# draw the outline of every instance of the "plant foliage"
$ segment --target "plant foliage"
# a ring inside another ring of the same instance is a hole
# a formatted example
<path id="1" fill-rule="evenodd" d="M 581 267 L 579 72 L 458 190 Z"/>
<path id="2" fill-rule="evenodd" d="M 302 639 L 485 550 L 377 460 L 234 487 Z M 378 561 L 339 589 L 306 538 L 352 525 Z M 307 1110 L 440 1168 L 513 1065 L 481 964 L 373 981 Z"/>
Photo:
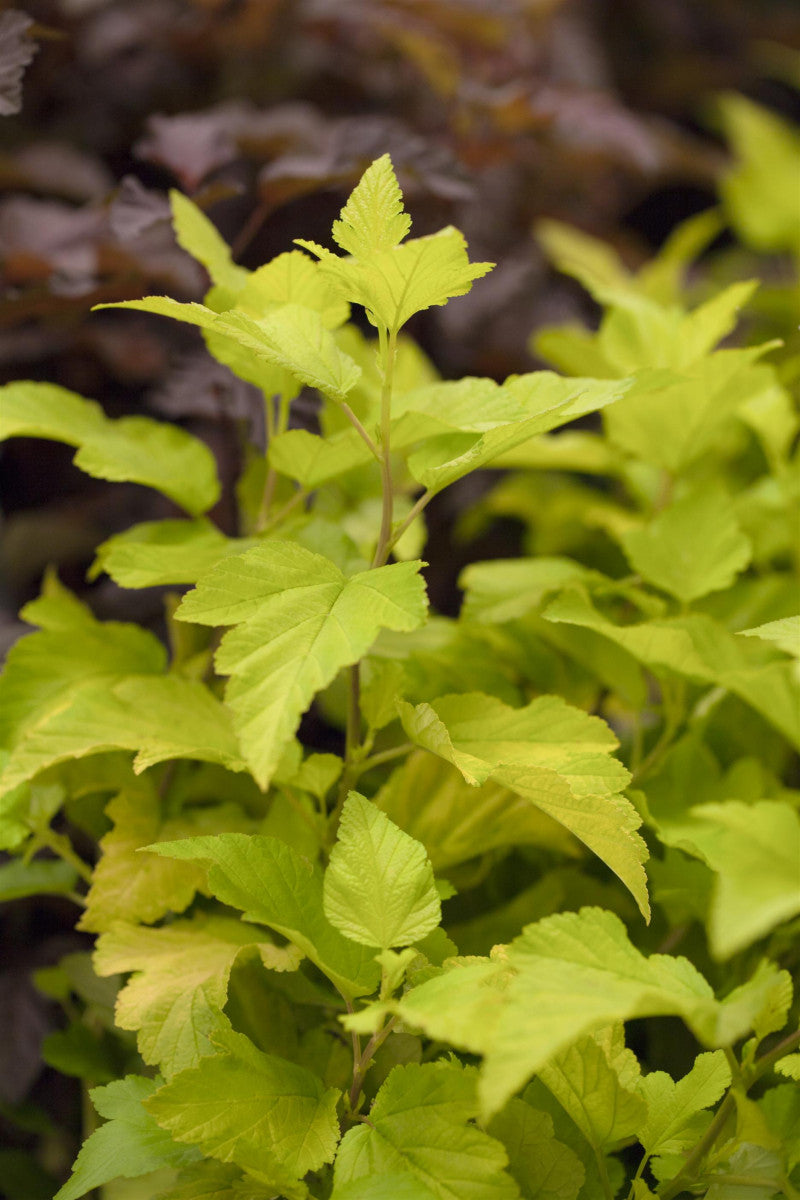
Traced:
<path id="1" fill-rule="evenodd" d="M 441 380 L 403 330 L 413 315 L 466 293 L 492 266 L 471 261 L 458 229 L 413 239 L 390 157 L 369 166 L 332 228 L 340 254 L 307 240 L 251 273 L 237 265 L 207 218 L 182 194 L 171 195 L 176 238 L 208 271 L 212 286 L 202 305 L 156 296 L 119 304 L 200 327 L 213 355 L 263 393 L 269 449 L 244 456 L 236 536 L 227 537 L 206 516 L 220 494 L 211 454 L 193 435 L 145 418 L 107 418 L 93 402 L 50 384 L 14 382 L 0 391 L 0 437 L 45 436 L 75 446 L 84 472 L 154 487 L 188 515 L 140 524 L 100 546 L 95 567 L 129 588 L 168 585 L 168 645 L 137 625 L 100 621 L 52 575 L 22 616 L 37 628 L 13 647 L 0 683 L 0 840 L 17 857 L 0 869 L 0 896 L 61 892 L 82 908 L 80 928 L 97 935 L 88 985 L 76 985 L 67 960 L 40 980 L 71 1016 L 52 1059 L 87 1082 L 99 1118 L 55 1200 L 76 1200 L 122 1176 L 162 1200 L 382 1200 L 570 1200 L 798 1195 L 797 1011 L 792 985 L 800 904 L 798 792 L 790 786 L 793 750 L 799 748 L 796 579 L 797 419 L 775 342 L 722 348 L 755 286 L 736 282 L 695 303 L 683 288 L 683 267 L 704 239 L 695 224 L 636 276 L 608 248 L 553 222 L 540 235 L 558 266 L 581 280 L 604 310 L 598 331 L 544 330 L 536 346 L 557 368 L 507 378 Z M 465 599 L 458 618 L 431 613 L 421 558 L 426 508 L 444 488 L 486 465 L 510 469 L 470 518 L 513 515 L 528 532 L 530 555 L 471 564 L 461 578 Z M 760 154 L 789 152 L 781 134 L 760 142 L 751 109 L 725 105 L 751 163 L 728 180 L 727 203 L 743 210 Z M 308 744 L 302 723 L 312 708 L 341 732 L 337 753 Z M 288 428 L 293 403 L 304 387 L 318 396 L 318 432 Z M 784 210 L 758 245 L 798 251 Z M 544 488 L 551 466 L 560 471 L 558 502 Z M 78 853 L 87 836 L 99 841 L 94 865 Z M 351 305 L 365 311 L 370 338 L 351 323 Z"/>

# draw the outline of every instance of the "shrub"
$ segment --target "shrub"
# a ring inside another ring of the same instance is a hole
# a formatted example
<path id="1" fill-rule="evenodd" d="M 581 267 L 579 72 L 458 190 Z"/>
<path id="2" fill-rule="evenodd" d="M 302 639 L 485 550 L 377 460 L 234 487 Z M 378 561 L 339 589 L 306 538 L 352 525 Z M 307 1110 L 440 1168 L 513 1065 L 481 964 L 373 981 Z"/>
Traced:
<path id="1" fill-rule="evenodd" d="M 99 1116 L 56 1200 L 74 1200 L 118 1177 L 142 1177 L 146 1196 L 357 1200 L 631 1195 L 796 1195 L 790 1178 L 800 1157 L 799 1035 L 790 1017 L 800 899 L 798 793 L 785 786 L 799 740 L 797 686 L 795 409 L 767 344 L 721 348 L 756 284 L 733 282 L 692 306 L 682 283 L 687 265 L 719 227 L 714 215 L 694 219 L 636 276 L 604 246 L 552 222 L 539 235 L 557 265 L 584 283 L 605 311 L 598 331 L 542 330 L 535 347 L 561 371 L 443 381 L 403 328 L 414 314 L 467 292 L 492 264 L 471 262 L 457 229 L 414 240 L 388 155 L 368 168 L 332 229 L 339 253 L 306 241 L 251 273 L 236 265 L 213 226 L 184 195 L 171 196 L 175 232 L 213 281 L 204 305 L 156 297 L 119 304 L 198 325 L 213 356 L 266 395 L 267 454 L 247 445 L 237 486 L 238 536 L 226 537 L 207 517 L 221 490 L 210 451 L 187 432 L 143 417 L 108 419 L 98 405 L 52 384 L 12 383 L 0 391 L 0 436 L 48 437 L 76 446 L 76 465 L 102 479 L 133 481 L 162 491 L 186 516 L 142 523 L 100 545 L 94 567 L 127 588 L 186 587 L 165 595 L 167 644 L 137 625 L 100 621 L 53 576 L 22 616 L 38 628 L 11 649 L 0 687 L 0 837 L 15 858 L 0 869 L 1 894 L 65 893 L 82 909 L 78 929 L 98 935 L 91 965 L 75 954 L 37 977 L 43 992 L 62 1001 L 69 1023 L 46 1041 L 46 1060 L 88 1083 Z M 520 523 L 528 554 L 468 565 L 459 617 L 430 614 L 424 577 L 425 507 L 446 488 L 487 465 L 509 472 L 461 521 L 465 537 L 500 513 Z M 319 394 L 318 432 L 290 427 L 291 405 L 304 387 Z M 337 754 L 304 734 L 311 709 L 343 737 Z M 99 840 L 95 867 L 77 852 Z"/>

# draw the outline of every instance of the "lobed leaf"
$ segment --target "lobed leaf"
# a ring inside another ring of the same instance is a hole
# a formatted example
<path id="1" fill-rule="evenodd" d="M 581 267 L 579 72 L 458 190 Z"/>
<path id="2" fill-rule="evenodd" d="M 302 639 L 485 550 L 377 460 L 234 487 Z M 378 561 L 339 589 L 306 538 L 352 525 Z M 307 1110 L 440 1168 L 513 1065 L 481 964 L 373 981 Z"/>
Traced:
<path id="1" fill-rule="evenodd" d="M 95 970 L 101 977 L 124 972 L 135 973 L 118 995 L 115 1012 L 117 1027 L 136 1032 L 139 1051 L 146 1063 L 157 1065 L 166 1078 L 198 1064 L 202 1057 L 215 1053 L 213 1038 L 223 1020 L 221 1012 L 227 998 L 228 983 L 232 966 L 245 948 L 258 949 L 264 932 L 233 918 L 200 916 L 193 919 L 179 920 L 164 928 L 152 929 L 117 920 L 98 939 L 94 955 Z"/>
<path id="2" fill-rule="evenodd" d="M 635 1055 L 625 1047 L 624 1029 L 617 1024 L 593 1032 L 553 1057 L 537 1074 L 542 1082 L 560 1102 L 595 1151 L 607 1151 L 619 1143 L 635 1137 L 647 1114 L 647 1106 L 640 1095 L 641 1071 Z"/>
<path id="3" fill-rule="evenodd" d="M 232 676 L 225 693 L 246 758 L 260 786 L 268 784 L 284 749 L 316 692 L 329 684 L 340 669 L 358 661 L 367 651 L 381 628 L 411 630 L 423 623 L 426 615 L 425 587 L 417 562 L 400 563 L 346 577 L 333 562 L 294 543 L 273 541 L 257 546 L 245 554 L 218 563 L 184 599 L 175 617 L 204 624 L 238 626 L 223 638 L 216 659 L 219 672 Z"/>
<path id="4" fill-rule="evenodd" d="M 712 1047 L 731 1045 L 755 1025 L 779 974 L 773 966 L 766 967 L 720 1002 L 715 999 L 708 983 L 686 959 L 660 955 L 644 956 L 629 940 L 621 920 L 610 912 L 586 907 L 578 913 L 559 913 L 527 927 L 497 959 L 453 964 L 443 973 L 419 985 L 390 1006 L 409 1026 L 484 1057 L 479 1086 L 482 1112 L 490 1117 L 534 1074 L 570 1045 L 596 1028 L 638 1016 L 680 1015 L 704 1045 Z"/>
<path id="5" fill-rule="evenodd" d="M 284 1180 L 290 1184 L 333 1159 L 339 1136 L 336 1108 L 339 1092 L 325 1088 L 321 1080 L 310 1071 L 282 1058 L 262 1053 L 243 1035 L 230 1033 L 226 1039 L 226 1052 L 201 1059 L 197 1066 L 181 1072 L 149 1097 L 146 1106 L 150 1116 L 177 1141 L 199 1146 L 208 1156 L 266 1175 L 280 1185 Z"/>

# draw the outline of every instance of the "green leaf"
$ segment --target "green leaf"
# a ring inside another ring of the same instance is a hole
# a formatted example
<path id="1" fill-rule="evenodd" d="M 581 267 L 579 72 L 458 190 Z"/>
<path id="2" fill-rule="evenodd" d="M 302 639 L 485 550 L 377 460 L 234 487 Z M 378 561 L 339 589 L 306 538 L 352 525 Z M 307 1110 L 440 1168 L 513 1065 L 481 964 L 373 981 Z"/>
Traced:
<path id="1" fill-rule="evenodd" d="M 425 586 L 416 562 L 400 563 L 356 574 L 348 579 L 333 562 L 294 543 L 272 541 L 254 548 L 243 555 L 222 561 L 184 599 L 175 616 L 202 624 L 238 626 L 223 637 L 216 660 L 219 671 L 232 676 L 225 693 L 244 752 L 258 783 L 264 788 L 275 771 L 281 754 L 316 692 L 327 686 L 341 668 L 356 662 L 366 653 L 381 628 L 408 631 L 422 624 L 427 613 Z"/>
<path id="2" fill-rule="evenodd" d="M 405 238 L 411 227 L 411 221 L 403 208 L 403 198 L 388 154 L 384 154 L 368 167 L 340 213 L 340 219 L 334 222 L 332 233 L 333 238 L 345 253 L 357 258 L 369 258 L 377 252 L 393 248 Z"/>
<path id="3" fill-rule="evenodd" d="M 739 636 L 755 637 L 773 644 L 795 658 L 800 659 L 800 614 L 768 622 L 753 628 L 739 631 Z"/>
<path id="4" fill-rule="evenodd" d="M 638 390 L 637 380 L 627 379 L 611 381 L 588 379 L 565 379 L 547 371 L 510 378 L 499 391 L 504 405 L 513 403 L 522 408 L 515 419 L 481 420 L 482 427 L 469 431 L 469 424 L 476 425 L 481 410 L 479 405 L 470 423 L 463 417 L 461 427 L 465 432 L 431 437 L 408 457 L 409 470 L 418 482 L 435 493 L 467 474 L 487 464 L 538 434 L 544 433 L 588 413 L 601 409 Z M 485 393 L 489 380 L 462 380 L 432 385 L 420 390 L 433 410 L 445 401 L 449 387 L 455 398 L 464 384 L 473 384 L 472 392 Z M 424 400 L 421 395 L 414 399 L 419 407 Z"/>
<path id="5" fill-rule="evenodd" d="M 508 1160 L 501 1143 L 467 1122 L 477 1115 L 474 1073 L 453 1063 L 441 1062 L 421 1065 L 415 1064 L 394 1067 L 369 1110 L 369 1123 L 351 1128 L 342 1140 L 335 1164 L 335 1191 L 358 1178 L 392 1173 L 411 1174 L 439 1200 L 512 1200 L 520 1194 L 514 1180 L 503 1170 Z"/>
<path id="6" fill-rule="evenodd" d="M 730 587 L 739 572 L 748 566 L 752 555 L 752 545 L 742 532 L 733 513 L 730 498 L 718 484 L 688 494 L 657 514 L 644 529 L 634 529 L 622 534 L 620 541 L 633 570 L 686 603 L 710 593 Z"/>
<path id="7" fill-rule="evenodd" d="M 94 956 L 95 971 L 102 976 L 134 971 L 134 975 L 118 995 L 115 1014 L 117 1027 L 137 1032 L 137 1043 L 144 1062 L 157 1065 L 167 1078 L 198 1063 L 201 1058 L 214 1052 L 213 1035 L 220 1025 L 232 965 L 246 946 L 259 950 L 259 942 L 264 942 L 263 931 L 232 918 L 201 916 L 193 919 L 176 921 L 166 928 L 154 929 L 119 921 L 99 937 Z"/>
<path id="8" fill-rule="evenodd" d="M 489 779 L 520 794 L 579 838 L 610 867 L 630 890 L 644 915 L 649 913 L 644 866 L 646 847 L 636 831 L 641 822 L 632 805 L 619 794 L 630 779 L 626 769 L 610 756 L 618 741 L 604 722 L 566 704 L 559 696 L 543 696 L 521 709 L 512 709 L 496 698 L 477 694 L 445 697 L 434 702 L 413 707 L 405 702 L 397 703 L 404 726 L 413 741 L 457 766 L 468 783 L 480 784 Z"/>
<path id="9" fill-rule="evenodd" d="M 602 580 L 602 576 L 572 559 L 542 556 L 535 558 L 497 559 L 484 562 L 471 563 L 460 574 L 458 584 L 465 594 L 461 614 L 462 619 L 489 624 L 499 624 L 516 619 L 539 607 L 548 593 L 557 592 L 568 583 L 580 581 Z"/>
<path id="10" fill-rule="evenodd" d="M 137 753 L 134 765 L 137 772 L 164 760 L 184 758 L 217 763 L 236 771 L 244 768 L 229 712 L 205 685 L 179 676 L 148 675 L 96 681 L 71 689 L 60 707 L 54 705 L 19 738 L 0 781 L 0 793 L 56 763 L 114 749 L 128 749 Z"/>
<path id="11" fill-rule="evenodd" d="M 295 1180 L 333 1160 L 339 1134 L 336 1106 L 340 1094 L 334 1089 L 326 1089 L 320 1079 L 307 1069 L 273 1055 L 263 1054 L 241 1034 L 229 1034 L 226 1053 L 202 1059 L 197 1066 L 180 1073 L 147 1100 L 147 1110 L 178 1141 L 200 1146 L 206 1155 L 272 1176 Z"/>
<path id="12" fill-rule="evenodd" d="M 793 675 L 793 664 L 786 661 L 772 661 L 755 646 L 751 653 L 749 645 L 705 614 L 693 614 L 683 617 L 652 620 L 619 627 L 596 610 L 583 590 L 572 586 L 549 603 L 542 615 L 548 620 L 594 629 L 625 649 L 641 662 L 658 673 L 683 676 L 695 681 L 722 686 L 740 697 L 758 711 L 796 746 L 800 747 L 800 713 L 796 701 L 796 682 Z"/>
<path id="13" fill-rule="evenodd" d="M 761 370 L 751 365 L 772 346 L 764 346 L 738 350 L 727 349 L 702 357 L 678 374 L 664 371 L 641 372 L 639 387 L 604 411 L 604 425 L 611 444 L 643 461 L 675 474 L 683 472 L 695 461 L 717 444 L 722 430 L 741 407 L 764 389 L 765 379 Z"/>
<path id="14" fill-rule="evenodd" d="M 800 1089 L 789 1084 L 782 1084 L 767 1091 L 759 1101 L 770 1132 L 775 1135 L 782 1149 L 788 1175 L 800 1162 Z"/>
<path id="15" fill-rule="evenodd" d="M 46 859 L 38 858 L 28 862 L 16 859 L 0 864 L 0 901 L 7 901 L 39 894 L 68 894 L 74 890 L 78 879 L 77 871 L 69 864 L 59 859 Z"/>
<path id="16" fill-rule="evenodd" d="M 720 183 L 721 194 L 727 210 L 743 240 L 759 250 L 769 252 L 788 250 L 797 253 L 800 246 L 800 218 L 795 201 L 797 160 L 800 153 L 800 137 L 796 128 L 775 113 L 741 95 L 729 93 L 717 98 L 716 105 L 723 127 L 738 162 Z"/>
<path id="17" fill-rule="evenodd" d="M 206 269 L 213 283 L 236 293 L 246 282 L 250 273 L 233 262 L 229 248 L 212 223 L 197 205 L 181 192 L 173 189 L 169 194 L 174 229 L 179 245 L 201 263 Z"/>
<path id="18" fill-rule="evenodd" d="M 323 897 L 325 914 L 334 926 L 350 940 L 380 949 L 406 946 L 419 941 L 438 925 L 441 918 L 441 907 L 434 881 L 433 870 L 423 845 L 398 828 L 372 803 L 356 792 L 350 792 L 342 811 L 336 844 L 331 852 L 325 876 Z"/>
<path id="19" fill-rule="evenodd" d="M 238 1167 L 208 1159 L 182 1171 L 176 1184 L 164 1192 L 159 1192 L 155 1200 L 276 1200 L 276 1188 L 280 1189 L 281 1200 L 306 1200 L 309 1194 L 306 1185 L 301 1181 L 292 1180 L 288 1172 L 278 1169 L 269 1176 L 261 1172 L 242 1172 Z M 143 1200 L 140 1196 L 130 1200 Z"/>
<path id="20" fill-rule="evenodd" d="M 118 1073 L 117 1061 L 119 1057 L 115 1040 L 108 1034 L 100 1035 L 80 1021 L 74 1021 L 64 1030 L 58 1030 L 50 1033 L 43 1039 L 41 1051 L 43 1061 L 63 1074 L 75 1077 L 96 1084 L 104 1084 L 113 1081 Z"/>
<path id="21" fill-rule="evenodd" d="M 688 835 L 696 849 L 716 874 L 709 914 L 709 934 L 712 953 L 718 958 L 727 959 L 800 912 L 800 817 L 793 807 L 784 802 L 767 800 L 751 805 L 730 799 L 726 802 L 701 805 L 691 808 Z"/>
<path id="22" fill-rule="evenodd" d="M 637 1057 L 625 1047 L 624 1030 L 620 1025 L 613 1025 L 593 1032 L 552 1058 L 538 1073 L 541 1080 L 559 1101 L 594 1149 L 607 1151 L 618 1142 L 628 1140 L 636 1135 L 647 1114 L 646 1106 L 639 1093 L 641 1074 Z"/>
<path id="23" fill-rule="evenodd" d="M 488 1131 L 504 1145 L 509 1157 L 508 1171 L 517 1182 L 524 1200 L 576 1200 L 585 1181 L 585 1172 L 581 1161 L 570 1148 L 556 1138 L 552 1119 L 547 1113 L 536 1109 L 521 1100 L 513 1099 L 489 1122 Z"/>
<path id="24" fill-rule="evenodd" d="M 244 552 L 255 544 L 255 539 L 226 537 L 211 521 L 163 520 L 138 524 L 108 539 L 98 547 L 90 574 L 93 579 L 104 571 L 122 587 L 138 588 L 170 584 L 194 583 L 223 557 Z"/>
<path id="25" fill-rule="evenodd" d="M 419 1178 L 411 1173 L 403 1174 L 390 1174 L 372 1175 L 358 1179 L 334 1188 L 331 1200 L 436 1200 L 436 1194 L 423 1184 Z"/>
<path id="26" fill-rule="evenodd" d="M 213 506 L 219 498 L 220 488 L 213 456 L 206 445 L 182 429 L 144 417 L 107 418 L 99 405 L 56 385 L 34 382 L 14 382 L 0 389 L 0 440 L 18 436 L 46 438 L 77 447 L 74 463 L 89 475 L 105 480 L 133 482 L 154 488 L 170 498 L 193 515 L 199 515 Z"/>
<path id="27" fill-rule="evenodd" d="M 421 750 L 413 751 L 375 796 L 375 803 L 395 824 L 424 845 L 435 871 L 439 872 L 499 848 L 527 845 L 546 846 L 570 857 L 576 853 L 578 846 L 565 829 L 523 797 L 491 781 L 477 788 L 467 783 L 460 772 L 443 759 Z"/>
<path id="28" fill-rule="evenodd" d="M 229 312 L 220 315 L 215 322 L 215 331 L 232 338 L 241 345 L 287 371 L 301 383 L 316 388 L 335 399 L 343 400 L 362 374 L 357 364 L 339 348 L 332 334 L 325 326 L 319 314 L 312 309 L 296 304 L 287 304 L 261 318 L 253 319 L 243 313 Z"/>
<path id="29" fill-rule="evenodd" d="M 723 1052 L 715 1051 L 698 1055 L 690 1071 L 676 1083 L 666 1072 L 655 1071 L 643 1076 L 640 1082 L 640 1092 L 647 1105 L 647 1118 L 637 1132 L 637 1136 L 648 1155 L 678 1154 L 691 1147 L 698 1139 L 695 1117 L 716 1104 L 729 1085 L 731 1078 L 730 1068 Z"/>
<path id="30" fill-rule="evenodd" d="M 74 1164 L 72 1176 L 57 1193 L 54 1200 L 78 1200 L 88 1192 L 117 1178 L 135 1178 L 166 1166 L 176 1167 L 195 1160 L 200 1156 L 195 1148 L 178 1146 L 143 1108 L 143 1101 L 155 1092 L 158 1083 L 138 1076 L 127 1076 L 126 1078 L 91 1090 L 90 1095 L 97 1111 L 107 1122 L 92 1133 L 83 1145 Z"/>
<path id="31" fill-rule="evenodd" d="M 294 379 L 320 389 L 336 399 L 342 399 L 355 384 L 360 374 L 360 368 L 337 344 L 318 312 L 299 304 L 292 303 L 279 306 L 263 317 L 253 318 L 242 312 L 228 311 L 218 314 L 203 305 L 195 303 L 184 304 L 167 298 L 156 296 L 95 307 L 129 308 L 165 316 L 198 326 L 208 332 L 233 341 L 255 358 L 256 366 L 260 358 L 289 372 Z M 253 382 L 263 382 L 257 372 Z M 223 354 L 221 361 L 229 361 Z"/>
<path id="32" fill-rule="evenodd" d="M 293 304 L 315 310 L 320 316 L 326 329 L 335 330 L 348 320 L 349 306 L 333 293 L 323 278 L 317 262 L 299 250 L 291 250 L 277 256 L 248 275 L 247 281 L 236 297 L 236 308 L 254 317 L 263 317 L 282 305 Z"/>
<path id="33" fill-rule="evenodd" d="M 788 1055 L 777 1062 L 774 1069 L 778 1074 L 800 1082 L 800 1053 L 797 1053 Z"/>
<path id="34" fill-rule="evenodd" d="M 442 974 L 419 985 L 388 1007 L 413 1028 L 484 1057 L 479 1092 L 484 1115 L 496 1113 L 513 1093 L 563 1049 L 601 1026 L 642 1016 L 679 1015 L 706 1046 L 731 1045 L 751 1029 L 763 1008 L 765 995 L 774 987 L 779 974 L 774 967 L 763 967 L 753 979 L 718 1002 L 707 982 L 686 959 L 660 955 L 646 957 L 631 944 L 621 920 L 610 912 L 586 907 L 578 913 L 555 914 L 527 927 L 520 936 L 492 960 L 451 964 Z"/>
<path id="35" fill-rule="evenodd" d="M 214 804 L 193 809 L 186 806 L 178 816 L 164 817 L 155 779 L 145 775 L 134 780 L 108 804 L 106 812 L 114 826 L 99 842 L 102 854 L 93 872 L 93 879 L 79 927 L 92 932 L 102 932 L 121 920 L 153 923 L 171 912 L 177 914 L 188 908 L 197 891 L 205 888 L 205 872 L 202 865 L 136 852 L 156 841 L 196 836 L 206 832 L 246 831 L 250 823 L 235 804 Z"/>
<path id="36" fill-rule="evenodd" d="M 327 920 L 323 906 L 323 881 L 321 871 L 287 845 L 273 838 L 230 833 L 212 837 L 198 837 L 149 847 L 153 852 L 169 858 L 204 861 L 209 864 L 208 887 L 217 899 L 243 911 L 246 920 L 268 925 L 298 946 L 343 993 L 350 997 L 368 994 L 376 989 L 379 973 L 370 952 L 344 938 Z"/>

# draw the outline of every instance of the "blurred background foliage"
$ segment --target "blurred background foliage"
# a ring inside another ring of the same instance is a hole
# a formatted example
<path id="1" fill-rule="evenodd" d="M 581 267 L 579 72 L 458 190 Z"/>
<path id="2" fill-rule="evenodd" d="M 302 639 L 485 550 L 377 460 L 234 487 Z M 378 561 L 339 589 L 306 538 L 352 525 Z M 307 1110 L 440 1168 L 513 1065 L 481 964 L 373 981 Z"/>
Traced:
<path id="1" fill-rule="evenodd" d="M 327 243 L 331 221 L 369 161 L 388 150 L 392 156 L 418 236 L 452 222 L 468 237 L 471 259 L 497 261 L 497 269 L 458 302 L 420 314 L 409 329 L 445 377 L 476 373 L 497 378 L 552 363 L 568 371 L 563 328 L 597 328 L 600 309 L 590 293 L 613 284 L 657 292 L 665 281 L 640 270 L 666 242 L 689 269 L 684 295 L 700 302 L 726 282 L 757 277 L 763 282 L 744 317 L 746 339 L 783 338 L 779 370 L 790 387 L 800 378 L 797 277 L 800 242 L 800 13 L 795 0 L 136 0 L 18 0 L 19 7 L 0 4 L 0 374 L 52 381 L 102 402 L 109 414 L 144 413 L 175 420 L 210 443 L 226 490 L 212 517 L 233 534 L 232 490 L 247 438 L 263 439 L 263 398 L 209 357 L 197 331 L 134 312 L 89 313 L 93 304 L 157 293 L 200 300 L 208 285 L 201 268 L 176 244 L 169 220 L 168 188 L 184 190 L 208 213 L 246 267 L 255 268 L 303 236 Z M 98 1030 L 110 1027 L 106 996 L 84 995 L 84 939 L 71 932 L 73 910 L 56 895 L 5 905 L 3 931 L 8 957 L 0 978 L 0 1120 L 14 1150 L 37 1140 L 40 1163 L 15 1184 L 20 1157 L 0 1158 L 0 1177 L 10 1199 L 45 1197 L 72 1154 L 81 1118 L 69 1080 L 42 1066 L 42 1041 L 55 1027 L 55 998 L 95 1005 Z M 20 438 L 0 447 L 0 654 L 23 630 L 16 610 L 36 593 L 48 564 L 104 618 L 131 619 L 160 628 L 162 590 L 122 591 L 104 576 L 89 584 L 85 574 L 97 543 L 135 522 L 175 515 L 163 497 L 140 487 L 92 481 L 73 467 L 69 448 Z M 457 611 L 457 572 L 470 559 L 513 554 L 529 536 L 521 509 L 548 505 L 556 553 L 581 543 L 575 508 L 598 496 L 589 473 L 564 490 L 557 472 L 541 471 L 536 492 L 515 500 L 513 475 L 477 509 L 473 503 L 498 482 L 498 471 L 450 488 L 430 509 L 431 593 L 442 612 Z M 74 979 L 30 976 L 73 954 Z M 63 1069 L 64 1047 L 51 1041 L 44 1058 Z M 313 421 L 313 403 L 301 396 L 295 421 Z"/>

